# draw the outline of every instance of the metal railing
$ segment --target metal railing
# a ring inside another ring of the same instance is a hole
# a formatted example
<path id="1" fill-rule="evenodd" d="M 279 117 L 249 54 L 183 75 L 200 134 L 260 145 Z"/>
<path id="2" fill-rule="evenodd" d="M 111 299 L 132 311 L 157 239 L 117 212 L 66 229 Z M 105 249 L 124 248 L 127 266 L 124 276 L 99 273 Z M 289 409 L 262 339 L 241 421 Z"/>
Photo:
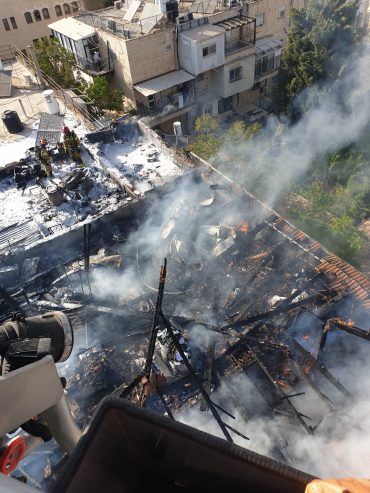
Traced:
<path id="1" fill-rule="evenodd" d="M 139 114 L 147 116 L 158 116 L 162 114 L 171 114 L 183 108 L 190 106 L 195 103 L 195 92 L 194 88 L 190 88 L 190 90 L 186 92 L 185 91 L 156 99 L 155 106 L 152 108 L 147 107 L 142 103 L 137 104 Z M 182 95 L 182 101 L 180 104 L 181 98 Z"/>
<path id="2" fill-rule="evenodd" d="M 26 67 L 37 79 L 39 87 L 41 88 L 45 85 L 53 89 L 57 98 L 62 101 L 66 108 L 70 109 L 73 112 L 79 114 L 82 119 L 87 123 L 91 125 L 96 129 L 102 128 L 104 126 L 92 115 L 91 115 L 81 103 L 81 96 L 74 93 L 73 90 L 65 90 L 60 86 L 49 76 L 40 70 L 41 75 L 43 80 L 39 81 L 38 72 L 32 59 L 33 58 L 28 57 L 14 45 L 12 44 L 8 46 L 12 54 L 12 58 L 16 59 Z M 85 104 L 92 104 L 92 101 L 85 98 Z"/>
<path id="3" fill-rule="evenodd" d="M 94 75 L 103 74 L 113 71 L 113 65 L 109 57 L 103 58 L 98 62 L 95 62 L 91 59 L 75 56 L 77 64 L 81 69 L 89 73 Z"/>
<path id="4" fill-rule="evenodd" d="M 227 42 L 225 44 L 225 56 L 229 55 L 237 51 L 244 50 L 242 49 L 249 48 L 253 48 L 253 43 L 241 40 L 235 40 L 237 41 Z"/>

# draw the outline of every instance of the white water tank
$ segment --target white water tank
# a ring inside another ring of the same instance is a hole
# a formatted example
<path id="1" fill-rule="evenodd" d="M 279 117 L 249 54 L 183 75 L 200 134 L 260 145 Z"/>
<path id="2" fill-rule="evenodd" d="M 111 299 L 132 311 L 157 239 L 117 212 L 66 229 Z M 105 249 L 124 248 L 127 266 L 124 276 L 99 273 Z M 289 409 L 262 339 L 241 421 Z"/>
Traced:
<path id="1" fill-rule="evenodd" d="M 114 3 L 114 8 L 117 9 L 121 9 L 122 7 L 122 0 L 116 0 Z"/>
<path id="2" fill-rule="evenodd" d="M 182 135 L 182 126 L 180 121 L 175 121 L 173 124 L 174 134 L 178 137 Z"/>
<path id="3" fill-rule="evenodd" d="M 44 98 L 48 109 L 48 113 L 51 114 L 55 114 L 59 113 L 59 104 L 56 98 L 53 90 L 49 89 L 44 91 L 43 92 Z"/>
<path id="4" fill-rule="evenodd" d="M 155 4 L 159 9 L 161 13 L 166 13 L 166 4 L 167 0 L 155 0 Z"/>

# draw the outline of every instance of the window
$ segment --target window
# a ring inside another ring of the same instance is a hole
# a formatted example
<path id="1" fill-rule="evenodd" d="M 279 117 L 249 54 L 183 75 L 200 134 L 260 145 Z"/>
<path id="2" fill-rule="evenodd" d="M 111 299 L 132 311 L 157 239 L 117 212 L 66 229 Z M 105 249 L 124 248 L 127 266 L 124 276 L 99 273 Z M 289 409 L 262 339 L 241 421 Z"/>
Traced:
<path id="1" fill-rule="evenodd" d="M 255 73 L 255 77 L 258 78 L 274 70 L 275 66 L 275 52 L 271 52 L 271 53 L 266 54 L 256 60 Z"/>
<path id="2" fill-rule="evenodd" d="M 55 7 L 55 11 L 58 18 L 59 17 L 63 15 L 62 10 L 60 5 L 56 5 Z"/>
<path id="3" fill-rule="evenodd" d="M 30 12 L 27 12 L 24 14 L 25 18 L 27 24 L 33 23 L 33 20 Z"/>
<path id="4" fill-rule="evenodd" d="M 278 9 L 278 18 L 281 18 L 285 16 L 285 7 L 282 7 Z"/>
<path id="5" fill-rule="evenodd" d="M 43 8 L 42 11 L 43 16 L 45 20 L 50 19 L 49 11 L 48 8 Z"/>
<path id="6" fill-rule="evenodd" d="M 10 31 L 10 26 L 8 20 L 5 18 L 2 19 L 2 20 L 4 27 L 6 31 Z"/>
<path id="7" fill-rule="evenodd" d="M 265 21 L 265 15 L 263 12 L 262 14 L 258 14 L 256 17 L 256 27 L 263 26 Z"/>
<path id="8" fill-rule="evenodd" d="M 216 44 L 214 44 L 203 48 L 203 57 L 206 57 L 212 55 L 216 53 Z"/>
<path id="9" fill-rule="evenodd" d="M 14 30 L 17 29 L 17 24 L 14 17 L 10 17 L 10 21 L 11 25 Z"/>
<path id="10" fill-rule="evenodd" d="M 34 17 L 36 22 L 38 22 L 42 20 L 41 15 L 39 10 L 34 10 L 33 13 Z"/>
<path id="11" fill-rule="evenodd" d="M 149 109 L 153 109 L 155 106 L 155 98 L 154 94 L 148 96 L 148 103 Z"/>
<path id="12" fill-rule="evenodd" d="M 76 12 L 78 11 L 78 7 L 76 2 L 71 2 L 72 8 L 72 12 Z"/>
<path id="13" fill-rule="evenodd" d="M 70 9 L 69 5 L 65 3 L 66 4 L 63 4 L 64 13 L 65 15 L 69 15 L 70 13 Z"/>
<path id="14" fill-rule="evenodd" d="M 239 80 L 243 77 L 243 70 L 241 66 L 238 67 L 233 69 L 229 71 L 229 81 L 232 82 Z"/>

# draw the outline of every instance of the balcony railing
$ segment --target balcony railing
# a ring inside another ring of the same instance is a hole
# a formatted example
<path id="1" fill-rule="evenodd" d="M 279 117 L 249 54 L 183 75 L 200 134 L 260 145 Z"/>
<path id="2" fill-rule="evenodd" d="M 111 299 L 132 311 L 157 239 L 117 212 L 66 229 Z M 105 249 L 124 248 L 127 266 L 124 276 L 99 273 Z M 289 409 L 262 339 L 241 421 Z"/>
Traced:
<path id="1" fill-rule="evenodd" d="M 137 106 L 139 114 L 149 116 L 159 116 L 163 114 L 163 116 L 174 113 L 181 109 L 189 106 L 193 104 L 195 100 L 195 93 L 194 88 L 190 88 L 190 90 L 175 94 L 170 95 L 156 99 L 154 108 L 150 108 L 143 104 L 139 102 Z M 182 97 L 182 103 L 181 100 L 181 95 Z"/>
<path id="2" fill-rule="evenodd" d="M 253 43 L 248 42 L 241 40 L 236 40 L 238 41 L 226 42 L 225 47 L 225 56 L 227 56 L 235 52 L 242 50 L 246 48 L 251 48 L 253 47 Z"/>
<path id="3" fill-rule="evenodd" d="M 107 73 L 113 71 L 113 65 L 111 61 L 107 56 L 107 58 L 103 58 L 98 62 L 95 63 L 92 59 L 84 58 L 76 56 L 76 60 L 79 67 L 84 71 L 92 75 L 98 75 Z"/>

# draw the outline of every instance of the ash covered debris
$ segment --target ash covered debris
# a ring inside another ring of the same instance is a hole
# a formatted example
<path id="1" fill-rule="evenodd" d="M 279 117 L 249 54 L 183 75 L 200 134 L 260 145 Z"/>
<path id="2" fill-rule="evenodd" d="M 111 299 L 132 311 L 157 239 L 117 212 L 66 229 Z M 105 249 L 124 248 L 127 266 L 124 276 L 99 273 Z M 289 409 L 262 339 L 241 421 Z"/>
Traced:
<path id="1" fill-rule="evenodd" d="M 183 173 L 165 148 L 148 140 L 149 136 L 145 135 L 134 120 L 122 120 L 106 130 L 90 134 L 72 115 L 61 116 L 42 114 L 35 143 L 25 153 L 23 158 L 7 164 L 0 169 L 0 190 L 3 206 L 0 222 L 0 252 L 10 253 L 38 243 L 42 240 L 78 227 L 82 223 L 118 210 L 131 201 L 136 201 L 147 191 Z M 3 147 L 9 155 L 18 155 L 16 148 L 23 148 L 24 144 L 21 140 L 10 144 L 0 145 L 0 152 Z M 101 136 L 109 134 L 111 143 Z M 28 232 L 21 233 L 28 227 Z"/>

